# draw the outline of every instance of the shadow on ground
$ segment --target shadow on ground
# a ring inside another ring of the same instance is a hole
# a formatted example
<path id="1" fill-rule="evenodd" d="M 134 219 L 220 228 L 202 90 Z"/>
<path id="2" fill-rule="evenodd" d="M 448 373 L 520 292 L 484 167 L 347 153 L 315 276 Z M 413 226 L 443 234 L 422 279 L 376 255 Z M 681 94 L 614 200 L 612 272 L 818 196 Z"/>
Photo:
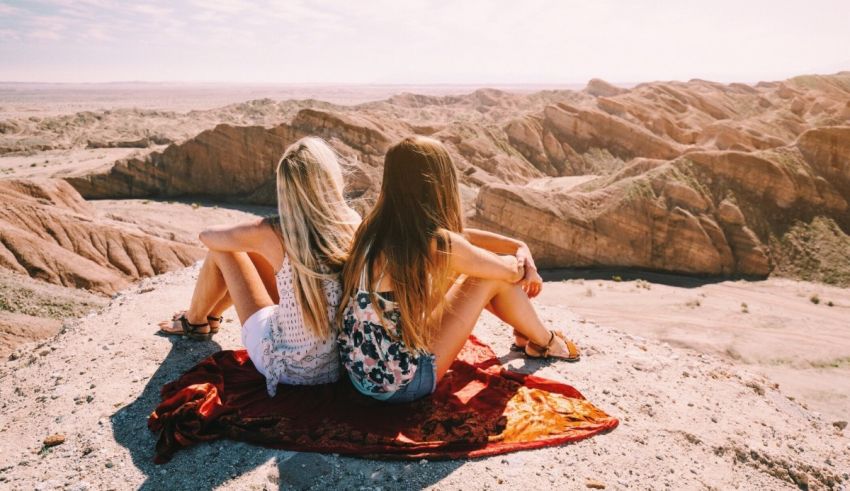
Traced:
<path id="1" fill-rule="evenodd" d="M 260 474 L 247 480 L 257 489 L 354 489 L 363 487 L 404 488 L 422 488 L 439 481 L 466 462 L 462 460 L 433 462 L 381 461 L 311 453 L 303 453 L 270 449 L 235 441 L 219 440 L 199 444 L 177 453 L 170 462 L 160 465 L 154 464 L 154 453 L 157 436 L 147 428 L 147 418 L 160 401 L 160 390 L 163 385 L 178 378 L 181 374 L 208 356 L 220 350 L 221 346 L 213 341 L 201 343 L 174 336 L 167 336 L 172 344 L 170 351 L 141 393 L 133 402 L 121 408 L 110 418 L 115 440 L 129 451 L 134 466 L 146 475 L 145 481 L 137 488 L 143 490 L 204 490 L 214 488 L 252 472 Z"/>
<path id="2" fill-rule="evenodd" d="M 591 280 L 603 280 L 626 281 L 643 280 L 653 283 L 686 288 L 697 288 L 705 285 L 735 280 L 759 281 L 765 278 L 741 276 L 731 277 L 707 276 L 694 276 L 673 274 L 646 270 L 614 268 L 598 268 L 592 269 L 580 268 L 543 269 L 540 273 L 544 281 L 560 281 L 576 279 Z"/>

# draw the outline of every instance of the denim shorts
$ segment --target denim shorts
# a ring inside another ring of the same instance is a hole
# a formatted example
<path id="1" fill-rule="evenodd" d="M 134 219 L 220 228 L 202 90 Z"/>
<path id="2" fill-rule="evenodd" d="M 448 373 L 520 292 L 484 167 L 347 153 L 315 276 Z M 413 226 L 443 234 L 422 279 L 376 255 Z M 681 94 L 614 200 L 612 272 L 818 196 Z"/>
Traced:
<path id="1" fill-rule="evenodd" d="M 420 399 L 433 393 L 436 387 L 437 379 L 436 372 L 435 355 L 431 354 L 424 354 L 419 356 L 418 367 L 414 376 L 406 385 L 394 393 L 385 401 L 391 403 L 405 403 L 414 401 Z"/>
<path id="2" fill-rule="evenodd" d="M 389 393 L 372 393 L 365 387 L 349 372 L 349 377 L 353 385 L 360 393 L 379 400 L 395 404 L 411 402 L 429 395 L 434 392 L 436 385 L 436 372 L 435 355 L 431 354 L 423 354 L 419 356 L 417 369 L 413 377 L 407 384 L 397 391 Z"/>

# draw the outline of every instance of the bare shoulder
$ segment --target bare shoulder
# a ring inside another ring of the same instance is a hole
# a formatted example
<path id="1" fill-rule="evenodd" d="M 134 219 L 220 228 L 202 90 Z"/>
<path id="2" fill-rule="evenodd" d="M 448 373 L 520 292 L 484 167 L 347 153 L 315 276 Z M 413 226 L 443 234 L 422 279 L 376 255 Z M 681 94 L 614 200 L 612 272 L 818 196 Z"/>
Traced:
<path id="1" fill-rule="evenodd" d="M 468 251 L 472 246 L 472 245 L 464 233 L 458 233 L 450 231 L 449 230 L 448 234 L 450 242 L 450 249 L 452 252 L 459 251 Z"/>
<path id="2" fill-rule="evenodd" d="M 257 218 L 235 224 L 212 227 L 201 232 L 199 238 L 202 243 L 212 250 L 236 252 L 257 252 L 267 257 L 274 264 L 283 260 L 283 248 L 279 233 L 269 221 L 261 218 Z"/>
<path id="3" fill-rule="evenodd" d="M 447 232 L 449 243 L 447 246 L 447 251 L 451 256 L 464 255 L 468 255 L 473 246 L 466 238 L 465 236 L 459 233 L 449 231 Z M 429 252 L 432 256 L 438 253 L 438 238 L 432 238 L 429 245 Z"/>
<path id="4" fill-rule="evenodd" d="M 258 243 L 263 245 L 264 252 L 269 251 L 280 251 L 281 260 L 282 258 L 284 245 L 282 239 L 282 230 L 276 217 L 262 219 L 255 224 L 254 236 Z M 272 256 L 267 259 L 274 259 Z"/>

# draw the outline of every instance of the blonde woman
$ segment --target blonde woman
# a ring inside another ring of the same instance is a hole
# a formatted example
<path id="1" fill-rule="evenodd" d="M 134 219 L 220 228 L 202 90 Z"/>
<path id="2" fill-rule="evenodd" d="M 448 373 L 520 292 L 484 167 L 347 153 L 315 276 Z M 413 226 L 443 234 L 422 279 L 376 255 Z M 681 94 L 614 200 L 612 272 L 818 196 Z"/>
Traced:
<path id="1" fill-rule="evenodd" d="M 550 357 L 573 361 L 580 359 L 578 348 L 561 333 L 547 328 L 537 315 L 530 299 L 539 293 L 542 283 L 527 246 L 520 241 L 492 233 L 463 227 L 456 172 L 448 152 L 440 142 L 426 137 L 410 137 L 390 148 L 385 159 L 382 187 L 376 205 L 366 217 L 355 235 L 351 254 L 343 273 L 343 300 L 339 317 L 342 324 L 338 338 L 342 361 L 354 386 L 364 395 L 393 403 L 408 402 L 429 395 L 457 356 L 485 307 L 514 328 L 517 342 L 529 357 Z"/>
<path id="2" fill-rule="evenodd" d="M 257 370 L 266 377 L 268 393 L 273 396 L 278 383 L 306 385 L 335 382 L 339 376 L 339 361 L 335 338 L 334 320 L 341 296 L 340 273 L 360 217 L 344 201 L 342 172 L 333 150 L 320 138 L 306 137 L 291 145 L 281 158 L 277 170 L 278 217 L 258 220 L 235 226 L 214 228 L 200 233 L 200 240 L 210 249 L 201 269 L 188 310 L 175 315 L 171 322 L 159 323 L 163 333 L 183 335 L 196 339 L 209 339 L 218 329 L 223 311 L 233 304 L 242 325 L 242 341 Z"/>

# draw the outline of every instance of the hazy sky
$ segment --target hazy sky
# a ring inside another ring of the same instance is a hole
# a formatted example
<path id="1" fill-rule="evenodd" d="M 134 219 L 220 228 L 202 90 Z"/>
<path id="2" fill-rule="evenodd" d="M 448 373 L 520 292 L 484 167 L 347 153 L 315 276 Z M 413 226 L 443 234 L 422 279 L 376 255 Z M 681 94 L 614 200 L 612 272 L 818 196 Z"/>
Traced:
<path id="1" fill-rule="evenodd" d="M 704 78 L 723 81 L 751 81 L 779 79 L 802 73 L 829 73 L 850 69 L 850 0 L 662 0 L 658 1 L 620 0 L 549 1 L 545 0 L 289 0 L 285 1 L 205 0 L 134 2 L 119 0 L 0 0 L 0 80 L 66 82 L 115 81 L 186 81 L 314 83 L 576 83 L 596 76 L 614 82 Z"/>

